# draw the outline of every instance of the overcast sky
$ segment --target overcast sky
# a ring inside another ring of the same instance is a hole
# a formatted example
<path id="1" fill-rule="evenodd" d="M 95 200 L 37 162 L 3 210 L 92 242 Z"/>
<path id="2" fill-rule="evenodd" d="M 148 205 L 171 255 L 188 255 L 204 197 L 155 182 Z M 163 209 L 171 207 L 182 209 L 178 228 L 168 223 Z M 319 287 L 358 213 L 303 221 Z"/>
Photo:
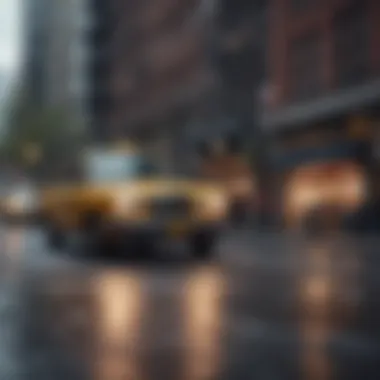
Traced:
<path id="1" fill-rule="evenodd" d="M 14 72 L 18 70 L 20 59 L 21 48 L 20 43 L 21 29 L 22 25 L 21 18 L 21 5 L 23 1 L 29 1 L 27 0 L 0 0 L 0 70 L 12 76 Z"/>
<path id="2" fill-rule="evenodd" d="M 21 53 L 22 50 L 21 45 L 22 25 L 21 18 L 21 4 L 25 1 L 30 1 L 28 0 L 0 0 L 0 133 L 3 132 L 5 118 L 7 107 L 7 99 L 9 99 L 12 84 L 17 77 L 20 69 Z"/>

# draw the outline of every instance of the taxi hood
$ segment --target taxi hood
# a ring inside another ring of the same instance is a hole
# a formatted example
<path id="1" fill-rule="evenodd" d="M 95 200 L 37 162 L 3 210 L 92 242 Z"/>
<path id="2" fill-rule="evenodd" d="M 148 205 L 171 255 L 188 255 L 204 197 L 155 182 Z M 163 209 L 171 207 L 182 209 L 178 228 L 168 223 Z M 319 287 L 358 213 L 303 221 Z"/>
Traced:
<path id="1" fill-rule="evenodd" d="M 82 189 L 89 193 L 108 193 L 112 194 L 127 193 L 131 193 L 136 194 L 140 197 L 158 197 L 184 195 L 190 196 L 194 195 L 196 196 L 203 193 L 217 192 L 220 193 L 224 192 L 221 186 L 215 183 L 209 181 L 185 179 L 173 179 L 151 178 L 149 179 L 145 179 L 130 181 L 125 181 L 116 183 L 102 184 L 86 184 Z"/>

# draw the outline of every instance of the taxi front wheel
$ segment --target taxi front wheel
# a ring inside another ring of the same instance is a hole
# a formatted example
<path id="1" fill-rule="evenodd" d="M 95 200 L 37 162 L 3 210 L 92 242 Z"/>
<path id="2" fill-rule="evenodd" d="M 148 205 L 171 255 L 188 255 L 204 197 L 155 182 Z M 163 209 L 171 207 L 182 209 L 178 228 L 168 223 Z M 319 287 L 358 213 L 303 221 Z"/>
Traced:
<path id="1" fill-rule="evenodd" d="M 119 255 L 121 252 L 121 246 L 117 237 L 112 235 L 112 230 L 108 230 L 102 222 L 102 216 L 96 213 L 92 213 L 87 215 L 83 220 L 81 234 L 82 232 L 82 252 L 89 255 L 101 256 L 106 255 Z"/>

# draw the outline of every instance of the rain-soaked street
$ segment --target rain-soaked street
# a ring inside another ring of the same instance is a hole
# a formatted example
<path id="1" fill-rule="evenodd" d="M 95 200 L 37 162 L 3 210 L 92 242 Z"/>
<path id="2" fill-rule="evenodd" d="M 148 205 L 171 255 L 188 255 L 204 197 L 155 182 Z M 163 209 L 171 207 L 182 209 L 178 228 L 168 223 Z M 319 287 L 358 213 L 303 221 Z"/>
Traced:
<path id="1" fill-rule="evenodd" d="M 41 232 L 36 229 L 2 227 L 2 286 L 0 312 L 1 323 L 0 340 L 0 379 L 55 379 L 142 380 L 158 379 L 199 380 L 227 379 L 288 380 L 324 380 L 379 379 L 380 369 L 380 255 L 379 240 L 368 238 L 357 239 L 341 236 L 316 240 L 309 240 L 294 236 L 240 232 L 228 232 L 218 246 L 219 259 L 211 263 L 196 263 L 191 261 L 152 263 L 131 263 L 79 258 L 68 254 L 47 251 Z"/>

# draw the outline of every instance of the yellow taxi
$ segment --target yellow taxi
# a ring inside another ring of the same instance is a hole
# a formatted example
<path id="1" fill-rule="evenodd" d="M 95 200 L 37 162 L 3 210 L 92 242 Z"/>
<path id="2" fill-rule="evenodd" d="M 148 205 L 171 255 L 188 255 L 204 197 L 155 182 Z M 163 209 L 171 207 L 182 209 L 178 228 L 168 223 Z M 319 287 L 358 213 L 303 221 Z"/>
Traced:
<path id="1" fill-rule="evenodd" d="M 85 154 L 83 160 L 83 181 L 79 183 L 53 186 L 42 191 L 41 198 L 41 211 L 49 244 L 57 248 L 64 246 L 72 233 L 89 243 L 92 251 L 111 252 L 122 252 L 133 255 L 152 254 L 159 243 L 165 240 L 182 240 L 188 243 L 194 256 L 204 258 L 212 256 L 214 246 L 228 213 L 228 200 L 226 192 L 218 185 L 211 182 L 197 179 L 172 177 L 163 173 L 137 148 L 129 147 L 120 149 L 93 148 Z"/>

